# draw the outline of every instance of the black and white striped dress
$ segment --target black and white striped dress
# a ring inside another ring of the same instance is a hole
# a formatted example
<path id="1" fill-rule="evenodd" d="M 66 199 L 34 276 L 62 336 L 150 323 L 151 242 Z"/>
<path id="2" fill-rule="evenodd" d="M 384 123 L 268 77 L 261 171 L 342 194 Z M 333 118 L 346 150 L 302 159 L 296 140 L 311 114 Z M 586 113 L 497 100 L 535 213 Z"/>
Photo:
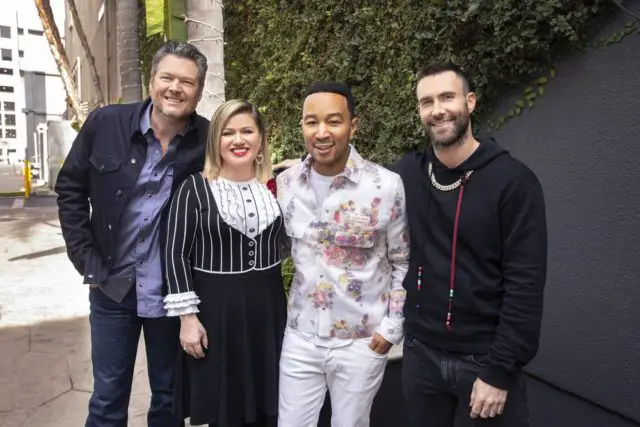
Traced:
<path id="1" fill-rule="evenodd" d="M 191 424 L 238 427 L 258 421 L 260 425 L 275 425 L 278 400 L 278 364 L 286 317 L 286 303 L 280 270 L 282 240 L 286 238 L 281 212 L 273 194 L 260 181 L 235 182 L 220 178 L 210 182 L 200 173 L 189 177 L 176 192 L 170 206 L 165 254 L 166 277 L 169 290 L 164 302 L 169 316 L 196 313 L 207 332 L 209 347 L 203 359 L 197 360 L 182 352 L 182 361 L 176 380 L 176 405 L 183 417 L 191 417 Z"/>

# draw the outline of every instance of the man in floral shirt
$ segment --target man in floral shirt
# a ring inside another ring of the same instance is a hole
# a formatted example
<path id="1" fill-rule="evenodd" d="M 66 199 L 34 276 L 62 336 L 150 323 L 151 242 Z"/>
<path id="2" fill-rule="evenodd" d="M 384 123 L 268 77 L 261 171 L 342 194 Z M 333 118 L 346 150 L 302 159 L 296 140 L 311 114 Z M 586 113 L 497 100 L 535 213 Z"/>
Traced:
<path id="1" fill-rule="evenodd" d="M 404 190 L 400 176 L 362 158 L 350 143 L 358 125 L 352 93 L 346 85 L 329 82 L 317 82 L 309 88 L 303 107 L 302 129 L 308 155 L 302 163 L 278 175 L 278 200 L 284 213 L 286 230 L 292 241 L 292 254 L 296 271 L 289 297 L 288 322 L 281 356 L 279 427 L 315 427 L 328 386 L 334 422 L 346 427 L 368 426 L 372 401 L 380 386 L 391 346 L 400 342 L 403 336 L 403 310 L 405 294 L 402 284 L 409 262 L 408 237 Z"/>

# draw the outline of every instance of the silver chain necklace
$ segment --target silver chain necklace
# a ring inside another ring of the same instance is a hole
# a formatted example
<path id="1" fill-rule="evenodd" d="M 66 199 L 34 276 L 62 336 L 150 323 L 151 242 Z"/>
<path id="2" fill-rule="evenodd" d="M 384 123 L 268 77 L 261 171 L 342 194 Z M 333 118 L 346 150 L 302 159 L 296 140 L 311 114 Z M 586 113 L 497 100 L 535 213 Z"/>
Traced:
<path id="1" fill-rule="evenodd" d="M 462 177 L 457 180 L 451 184 L 447 185 L 443 185 L 438 183 L 433 172 L 433 166 L 430 161 L 428 164 L 428 174 L 430 177 L 432 185 L 437 189 L 441 191 L 452 191 L 460 187 L 462 183 Z M 474 171 L 470 170 L 465 173 L 464 178 L 466 182 Z"/>

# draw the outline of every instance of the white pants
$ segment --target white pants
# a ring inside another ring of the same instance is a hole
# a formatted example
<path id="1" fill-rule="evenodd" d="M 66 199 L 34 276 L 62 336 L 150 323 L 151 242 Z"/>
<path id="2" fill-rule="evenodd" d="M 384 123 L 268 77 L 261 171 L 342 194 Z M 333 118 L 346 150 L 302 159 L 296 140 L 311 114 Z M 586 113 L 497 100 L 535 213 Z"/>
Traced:
<path id="1" fill-rule="evenodd" d="M 316 427 L 328 387 L 331 400 L 332 418 L 331 423 L 332 427 L 368 427 L 372 403 L 382 381 L 388 357 L 373 352 L 368 346 L 371 339 L 358 339 L 347 346 L 333 348 L 318 346 L 304 338 L 294 331 L 286 331 L 280 360 L 279 405 L 278 427 Z"/>

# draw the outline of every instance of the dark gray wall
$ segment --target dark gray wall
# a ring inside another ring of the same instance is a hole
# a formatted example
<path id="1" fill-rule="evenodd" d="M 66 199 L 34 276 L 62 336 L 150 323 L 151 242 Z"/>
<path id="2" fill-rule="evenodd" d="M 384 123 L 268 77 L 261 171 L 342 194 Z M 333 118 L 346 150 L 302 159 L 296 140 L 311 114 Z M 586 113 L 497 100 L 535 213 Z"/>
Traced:
<path id="1" fill-rule="evenodd" d="M 527 389 L 531 422 L 531 427 L 638 427 L 640 424 L 597 406 L 591 402 L 533 378 L 529 377 L 527 383 Z"/>
<path id="2" fill-rule="evenodd" d="M 640 34 L 632 34 L 618 44 L 609 45 L 604 49 L 564 58 L 557 65 L 557 76 L 547 86 L 546 95 L 536 101 L 535 107 L 504 125 L 495 136 L 513 155 L 527 163 L 539 176 L 545 191 L 549 230 L 549 265 L 542 339 L 539 355 L 529 367 L 529 373 L 582 398 L 640 423 L 640 58 Z M 532 408 L 542 411 L 552 407 L 572 407 L 569 395 L 539 392 L 546 386 L 539 384 L 538 391 L 532 394 Z M 615 33 L 631 18 L 622 13 L 603 31 L 603 35 Z M 624 2 L 626 7 L 640 15 L 640 0 Z M 570 423 L 553 425 L 608 426 L 591 417 L 592 424 Z"/>

